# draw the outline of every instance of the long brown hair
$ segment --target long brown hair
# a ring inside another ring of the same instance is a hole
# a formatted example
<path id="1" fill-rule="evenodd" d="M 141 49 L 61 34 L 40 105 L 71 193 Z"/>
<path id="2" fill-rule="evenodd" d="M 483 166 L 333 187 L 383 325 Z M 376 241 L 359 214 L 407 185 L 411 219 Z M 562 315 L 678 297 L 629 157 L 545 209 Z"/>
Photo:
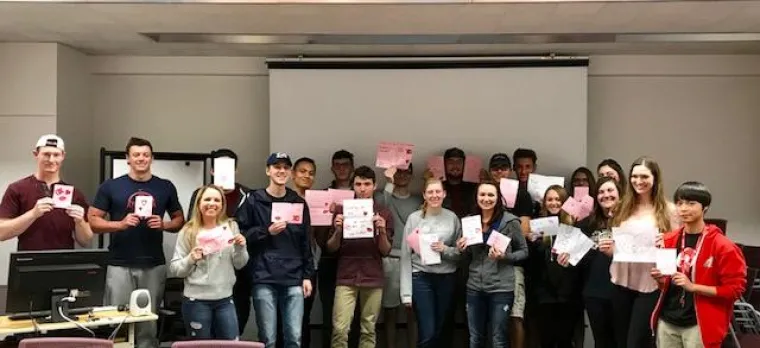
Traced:
<path id="1" fill-rule="evenodd" d="M 593 193 L 590 193 L 594 199 L 594 210 L 590 219 L 590 225 L 593 230 L 599 230 L 609 228 L 611 219 L 609 213 L 605 213 L 598 200 L 599 191 L 604 184 L 611 182 L 615 187 L 618 192 L 618 200 L 615 206 L 613 206 L 610 212 L 614 212 L 619 204 L 623 194 L 620 183 L 611 177 L 601 177 L 597 183 L 597 191 Z"/>
<path id="2" fill-rule="evenodd" d="M 443 186 L 443 182 L 439 179 L 431 176 L 432 177 L 426 177 L 425 180 L 422 191 L 423 193 L 423 198 L 424 198 L 423 203 L 421 207 L 422 213 L 422 217 L 425 218 L 427 213 L 428 204 L 427 199 L 424 195 L 430 185 L 437 184 L 441 185 L 443 192 L 446 192 Z"/>
<path id="3" fill-rule="evenodd" d="M 651 171 L 653 178 L 653 184 L 651 194 L 652 202 L 658 229 L 662 232 L 671 230 L 671 225 L 670 214 L 668 211 L 668 204 L 664 193 L 663 180 L 660 168 L 657 162 L 650 157 L 642 156 L 634 161 L 630 167 L 629 178 L 620 203 L 614 211 L 611 226 L 615 227 L 619 226 L 633 215 L 639 203 L 639 198 L 631 182 L 632 171 L 637 166 L 642 165 Z"/>
<path id="4" fill-rule="evenodd" d="M 569 195 L 566 190 L 566 189 L 559 185 L 553 185 L 548 187 L 544 194 L 539 215 L 542 217 L 546 217 L 550 215 L 550 214 L 546 206 L 546 200 L 549 192 L 554 191 L 558 194 L 561 204 L 564 204 L 567 199 L 568 199 Z M 573 217 L 563 210 L 561 208 L 558 216 L 559 222 L 565 224 L 569 225 L 573 225 L 574 221 Z"/>
<path id="5" fill-rule="evenodd" d="M 203 225 L 203 221 L 202 214 L 200 210 L 200 207 L 204 193 L 208 190 L 215 190 L 220 193 L 222 206 L 219 214 L 216 219 L 217 225 L 225 224 L 229 219 L 226 214 L 227 204 L 223 189 L 220 187 L 212 184 L 202 187 L 198 192 L 192 208 L 193 212 L 191 219 L 187 222 L 183 228 L 185 235 L 186 241 L 190 248 L 191 249 L 195 247 L 198 234 Z"/>

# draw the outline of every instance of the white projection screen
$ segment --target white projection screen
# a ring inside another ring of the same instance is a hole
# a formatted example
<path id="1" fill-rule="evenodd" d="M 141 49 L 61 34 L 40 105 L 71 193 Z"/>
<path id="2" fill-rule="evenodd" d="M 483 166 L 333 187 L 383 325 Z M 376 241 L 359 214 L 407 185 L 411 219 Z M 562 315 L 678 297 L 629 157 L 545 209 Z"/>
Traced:
<path id="1" fill-rule="evenodd" d="M 510 154 L 518 147 L 530 147 L 538 153 L 538 173 L 567 176 L 576 168 L 587 162 L 587 60 L 574 66 L 543 66 L 542 62 L 509 67 L 470 67 L 464 64 L 451 68 L 393 68 L 388 66 L 363 68 L 353 64 L 348 67 L 311 68 L 294 63 L 269 61 L 270 91 L 270 150 L 285 151 L 296 157 L 309 156 L 318 162 L 317 187 L 324 187 L 332 180 L 329 164 L 331 154 L 338 149 L 345 149 L 355 154 L 357 164 L 374 166 L 377 143 L 381 141 L 407 142 L 415 145 L 414 166 L 421 169 L 430 155 L 441 155 L 446 148 L 454 146 L 462 148 L 466 153 L 482 157 L 485 167 L 492 153 L 503 152 Z"/>

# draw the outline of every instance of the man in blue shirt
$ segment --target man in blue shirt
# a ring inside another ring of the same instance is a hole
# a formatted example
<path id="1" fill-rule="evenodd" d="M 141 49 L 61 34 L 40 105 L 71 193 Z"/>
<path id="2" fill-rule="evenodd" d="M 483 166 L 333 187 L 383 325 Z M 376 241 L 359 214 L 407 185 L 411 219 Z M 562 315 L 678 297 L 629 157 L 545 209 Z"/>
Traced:
<path id="1" fill-rule="evenodd" d="M 104 182 L 99 188 L 88 214 L 93 233 L 112 233 L 110 238 L 105 300 L 107 304 L 114 305 L 128 304 L 131 292 L 137 289 L 146 289 L 150 291 L 152 310 L 154 314 L 162 299 L 166 277 L 166 263 L 163 248 L 163 232 L 178 232 L 184 223 L 182 208 L 178 199 L 176 187 L 170 181 L 152 175 L 151 170 L 154 149 L 149 141 L 133 137 L 128 142 L 126 148 L 129 173 Z M 158 348 L 155 322 L 138 323 L 136 329 L 136 347 L 141 348 Z M 171 221 L 164 221 L 165 212 L 171 217 Z M 107 213 L 110 220 L 104 219 Z"/>

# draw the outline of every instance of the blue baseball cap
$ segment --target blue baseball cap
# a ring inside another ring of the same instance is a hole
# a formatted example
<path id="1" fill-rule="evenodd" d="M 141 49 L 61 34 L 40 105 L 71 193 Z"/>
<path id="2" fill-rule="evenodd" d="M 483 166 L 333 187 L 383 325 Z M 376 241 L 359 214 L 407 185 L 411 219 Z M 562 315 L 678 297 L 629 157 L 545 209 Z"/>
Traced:
<path id="1" fill-rule="evenodd" d="M 270 166 L 275 164 L 279 162 L 283 162 L 288 165 L 292 167 L 292 162 L 290 157 L 287 153 L 281 152 L 275 152 L 270 155 L 267 160 L 267 166 Z"/>

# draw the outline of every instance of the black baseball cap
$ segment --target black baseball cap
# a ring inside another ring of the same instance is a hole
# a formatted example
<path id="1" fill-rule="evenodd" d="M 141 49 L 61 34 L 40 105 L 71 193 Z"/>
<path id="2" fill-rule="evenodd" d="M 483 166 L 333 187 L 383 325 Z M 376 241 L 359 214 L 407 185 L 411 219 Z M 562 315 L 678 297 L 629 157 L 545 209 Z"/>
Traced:
<path id="1" fill-rule="evenodd" d="M 270 155 L 267 160 L 267 166 L 270 166 L 275 164 L 279 162 L 283 162 L 292 167 L 292 162 L 290 157 L 287 153 L 279 152 L 275 152 Z"/>
<path id="2" fill-rule="evenodd" d="M 466 158 L 465 153 L 464 151 L 458 148 L 454 147 L 455 148 L 450 148 L 445 151 L 444 155 L 444 159 L 455 158 L 460 158 L 464 159 Z"/>
<path id="3" fill-rule="evenodd" d="M 491 158 L 489 162 L 489 169 L 500 167 L 506 167 L 511 168 L 511 161 L 508 155 L 504 153 L 495 153 Z"/>

